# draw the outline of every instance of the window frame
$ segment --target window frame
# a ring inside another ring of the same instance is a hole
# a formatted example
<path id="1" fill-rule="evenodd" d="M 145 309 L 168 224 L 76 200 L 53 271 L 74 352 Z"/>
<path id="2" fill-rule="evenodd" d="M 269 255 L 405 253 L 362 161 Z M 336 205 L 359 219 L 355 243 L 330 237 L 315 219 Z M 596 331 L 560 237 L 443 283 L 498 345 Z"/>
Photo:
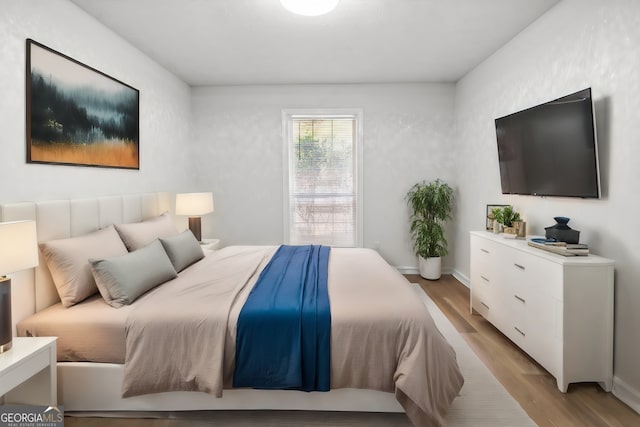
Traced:
<path id="1" fill-rule="evenodd" d="M 284 243 L 289 245 L 291 241 L 290 224 L 291 217 L 290 212 L 290 175 L 293 168 L 294 154 L 289 143 L 293 139 L 291 120 L 301 118 L 316 119 L 320 120 L 324 118 L 328 119 L 346 117 L 352 118 L 356 121 L 355 128 L 355 145 L 354 149 L 355 157 L 355 188 L 356 192 L 355 239 L 355 247 L 363 247 L 363 201 L 364 197 L 363 184 L 363 108 L 316 108 L 312 109 L 282 109 L 283 148 L 283 217 Z"/>

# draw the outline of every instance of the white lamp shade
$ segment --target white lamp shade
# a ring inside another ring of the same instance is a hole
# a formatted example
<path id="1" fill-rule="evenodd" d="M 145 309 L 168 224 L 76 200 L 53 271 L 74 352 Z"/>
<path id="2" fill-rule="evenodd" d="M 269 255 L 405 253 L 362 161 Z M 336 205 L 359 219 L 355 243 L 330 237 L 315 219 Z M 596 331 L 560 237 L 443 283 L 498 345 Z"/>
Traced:
<path id="1" fill-rule="evenodd" d="M 305 16 L 319 16 L 331 12 L 338 4 L 339 0 L 280 0 L 283 7 L 291 12 Z"/>
<path id="2" fill-rule="evenodd" d="M 176 215 L 200 216 L 214 211 L 214 204 L 212 194 L 211 192 L 206 192 L 204 193 L 181 193 L 176 195 Z"/>
<path id="3" fill-rule="evenodd" d="M 10 273 L 34 267 L 38 265 L 38 253 L 36 229 L 36 225 L 35 221 L 17 221 L 13 222 L 6 222 L 0 223 L 0 275 L 4 275 Z"/>

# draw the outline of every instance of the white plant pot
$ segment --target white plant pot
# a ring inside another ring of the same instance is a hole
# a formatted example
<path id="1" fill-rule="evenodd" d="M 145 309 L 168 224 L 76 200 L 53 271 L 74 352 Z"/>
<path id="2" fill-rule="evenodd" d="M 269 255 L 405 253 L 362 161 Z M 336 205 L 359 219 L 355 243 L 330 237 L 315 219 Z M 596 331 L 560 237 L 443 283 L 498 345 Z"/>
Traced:
<path id="1" fill-rule="evenodd" d="M 441 276 L 441 257 L 431 257 L 426 259 L 420 256 L 419 257 L 419 270 L 420 276 L 426 279 L 431 280 L 438 280 Z"/>

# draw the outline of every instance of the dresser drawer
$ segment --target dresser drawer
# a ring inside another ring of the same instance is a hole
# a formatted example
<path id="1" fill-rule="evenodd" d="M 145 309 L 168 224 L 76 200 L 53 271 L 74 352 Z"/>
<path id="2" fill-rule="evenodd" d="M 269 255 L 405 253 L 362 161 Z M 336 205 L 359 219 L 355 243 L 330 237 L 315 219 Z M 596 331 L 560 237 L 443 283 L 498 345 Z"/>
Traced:
<path id="1" fill-rule="evenodd" d="M 508 321 L 508 326 L 509 334 L 508 334 L 515 343 L 524 348 L 526 346 L 525 341 L 529 332 L 529 329 L 527 323 L 527 314 L 528 308 L 526 299 L 515 293 L 506 296 L 509 309 L 508 311 L 510 315 Z"/>
<path id="2" fill-rule="evenodd" d="M 494 269 L 496 254 L 496 244 L 472 235 L 471 240 L 471 302 L 472 308 L 485 318 L 491 321 L 492 317 L 492 309 L 496 292 L 495 288 Z"/>
<path id="3" fill-rule="evenodd" d="M 521 265 L 525 268 L 526 274 L 526 280 L 525 284 L 527 288 L 527 292 L 546 295 L 547 296 L 560 301 L 564 301 L 563 288 L 563 269 L 562 265 L 554 263 L 533 255 L 527 254 L 528 256 L 520 258 L 522 262 Z"/>
<path id="4" fill-rule="evenodd" d="M 563 348 L 562 331 L 562 319 L 563 305 L 560 301 L 540 295 L 535 295 L 530 298 L 526 321 L 527 327 L 527 341 L 525 349 L 528 353 L 550 372 L 555 376 L 560 371 L 561 361 L 561 356 Z"/>
<path id="5" fill-rule="evenodd" d="M 482 276 L 485 280 L 490 281 L 492 280 L 495 272 L 494 264 L 496 259 L 498 259 L 498 254 L 499 248 L 497 244 L 488 240 L 472 236 L 471 239 L 471 271 L 479 277 Z"/>
<path id="6" fill-rule="evenodd" d="M 487 298 L 477 297 L 472 302 L 474 310 L 483 317 L 491 322 L 491 309 L 489 303 L 486 299 Z"/>
<path id="7" fill-rule="evenodd" d="M 492 304 L 491 298 L 492 291 L 490 282 L 484 279 L 479 275 L 476 275 L 472 281 L 472 285 L 470 291 L 472 308 L 478 312 L 479 314 L 488 319 L 490 308 Z"/>

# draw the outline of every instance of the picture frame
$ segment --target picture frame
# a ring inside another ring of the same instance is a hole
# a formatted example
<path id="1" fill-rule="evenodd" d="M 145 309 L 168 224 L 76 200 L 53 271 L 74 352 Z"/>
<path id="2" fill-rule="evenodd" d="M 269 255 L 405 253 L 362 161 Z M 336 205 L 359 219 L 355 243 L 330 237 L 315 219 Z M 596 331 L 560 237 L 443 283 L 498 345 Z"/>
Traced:
<path id="1" fill-rule="evenodd" d="M 486 205 L 486 212 L 485 216 L 486 228 L 487 231 L 493 231 L 493 218 L 492 213 L 493 209 L 498 208 L 503 208 L 511 205 L 497 204 L 490 204 Z"/>
<path id="2" fill-rule="evenodd" d="M 139 170 L 139 93 L 137 89 L 31 39 L 26 39 L 26 139 L 27 163 L 34 163 L 131 169 Z"/>

